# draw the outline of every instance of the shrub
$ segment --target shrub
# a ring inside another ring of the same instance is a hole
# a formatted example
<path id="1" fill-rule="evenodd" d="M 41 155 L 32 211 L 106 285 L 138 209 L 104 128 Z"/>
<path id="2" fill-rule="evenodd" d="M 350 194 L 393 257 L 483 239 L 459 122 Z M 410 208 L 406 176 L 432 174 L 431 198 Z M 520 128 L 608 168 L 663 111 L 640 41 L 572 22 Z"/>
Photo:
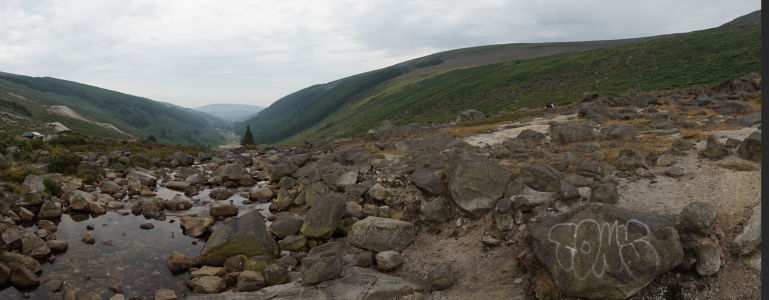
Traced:
<path id="1" fill-rule="evenodd" d="M 61 183 L 57 181 L 50 178 L 44 178 L 43 183 L 50 195 L 55 196 L 59 196 L 61 193 Z"/>
<path id="2" fill-rule="evenodd" d="M 61 135 L 57 137 L 50 140 L 49 143 L 53 145 L 68 146 L 83 145 L 87 143 L 84 137 L 76 135 Z"/>
<path id="3" fill-rule="evenodd" d="M 71 152 L 67 151 L 54 154 L 49 161 L 48 169 L 52 172 L 56 172 L 69 175 L 77 173 L 78 166 L 81 160 L 80 157 Z"/>
<path id="4" fill-rule="evenodd" d="M 94 184 L 98 183 L 103 175 L 103 171 L 100 169 L 96 170 L 83 170 L 79 172 L 78 171 L 77 177 L 81 178 L 83 180 L 83 184 Z"/>
<path id="5" fill-rule="evenodd" d="M 12 168 L 4 170 L 1 174 L 0 172 L 0 179 L 10 182 L 19 184 L 23 182 L 26 177 L 29 173 L 28 171 L 23 169 L 17 168 Z"/>

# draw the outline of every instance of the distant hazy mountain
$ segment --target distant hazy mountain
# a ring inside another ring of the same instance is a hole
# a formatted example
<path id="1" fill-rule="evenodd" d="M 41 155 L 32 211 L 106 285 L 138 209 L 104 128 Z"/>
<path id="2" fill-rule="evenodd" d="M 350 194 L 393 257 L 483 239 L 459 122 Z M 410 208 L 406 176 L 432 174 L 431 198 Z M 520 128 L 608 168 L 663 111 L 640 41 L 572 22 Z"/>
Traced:
<path id="1" fill-rule="evenodd" d="M 201 111 L 228 121 L 240 121 L 253 116 L 260 111 L 264 109 L 264 107 L 244 104 L 211 104 L 193 109 Z"/>

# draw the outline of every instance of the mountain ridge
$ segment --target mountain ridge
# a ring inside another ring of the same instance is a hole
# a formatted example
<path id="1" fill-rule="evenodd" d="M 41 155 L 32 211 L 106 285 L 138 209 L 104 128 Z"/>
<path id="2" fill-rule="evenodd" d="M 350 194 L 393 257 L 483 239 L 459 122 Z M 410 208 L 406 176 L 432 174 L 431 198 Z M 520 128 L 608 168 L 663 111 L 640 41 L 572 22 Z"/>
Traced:
<path id="1" fill-rule="evenodd" d="M 225 122 L 211 115 L 167 103 L 105 89 L 81 83 L 49 77 L 32 77 L 4 72 L 0 72 L 0 99 L 10 107 L 12 102 L 18 110 L 26 111 L 26 121 L 14 125 L 7 121 L 0 129 L 11 132 L 34 130 L 47 131 L 45 124 L 49 122 L 60 122 L 74 131 L 86 134 L 121 139 L 144 138 L 153 136 L 159 141 L 189 145 L 214 146 L 226 143 L 221 129 L 226 127 Z M 62 106 L 87 120 L 47 111 L 50 106 Z M 115 131 L 97 123 L 111 124 L 128 135 L 115 135 Z"/>
<path id="2" fill-rule="evenodd" d="M 477 108 L 487 113 L 538 104 L 537 96 L 541 101 L 571 101 L 589 89 L 598 92 L 616 93 L 675 87 L 687 84 L 706 84 L 752 72 L 760 72 L 760 30 L 754 25 L 732 26 L 728 23 L 719 27 L 683 33 L 619 40 L 584 42 L 566 42 L 586 48 L 581 50 L 551 48 L 565 44 L 543 43 L 507 44 L 473 47 L 440 52 L 379 69 L 307 87 L 281 98 L 257 116 L 233 126 L 240 132 L 250 124 L 257 142 L 269 143 L 284 142 L 298 142 L 304 139 L 312 139 L 361 135 L 387 118 L 399 124 L 412 122 L 449 121 L 462 109 Z M 635 63 L 644 69 L 638 75 L 627 72 Z M 475 60 L 468 53 L 488 51 L 484 58 Z M 543 47 L 549 50 L 548 55 L 539 55 Z M 600 82 L 617 82 L 617 88 Z M 682 49 L 695 52 L 688 58 Z M 755 12 L 744 16 L 755 20 Z M 520 48 L 518 53 L 510 54 L 514 47 Z M 662 78 L 669 78 L 667 87 L 663 83 Z M 502 54 L 493 55 L 495 47 Z"/>

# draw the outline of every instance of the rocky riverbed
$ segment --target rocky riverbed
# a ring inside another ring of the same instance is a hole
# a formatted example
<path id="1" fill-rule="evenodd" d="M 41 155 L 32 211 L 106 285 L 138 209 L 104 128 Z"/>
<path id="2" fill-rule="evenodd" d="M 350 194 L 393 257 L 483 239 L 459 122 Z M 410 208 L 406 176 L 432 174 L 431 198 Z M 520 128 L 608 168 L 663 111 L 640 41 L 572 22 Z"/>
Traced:
<path id="1" fill-rule="evenodd" d="M 505 123 L 483 124 L 485 116 L 477 111 L 464 112 L 451 124 L 396 126 L 386 121 L 363 139 L 310 142 L 289 147 L 261 146 L 203 151 L 192 155 L 180 151 L 155 163 L 150 169 L 128 165 L 142 154 L 119 150 L 108 153 L 82 153 L 81 168 L 103 168 L 105 175 L 87 185 L 77 177 L 54 174 L 28 175 L 18 187 L 3 184 L 0 216 L 0 278 L 2 299 L 462 299 L 758 299 L 760 287 L 760 124 L 759 77 L 749 76 L 710 86 L 609 97 L 586 93 L 578 102 Z M 57 194 L 45 180 L 61 185 Z M 11 149 L 5 149 L 5 159 L 14 160 Z"/>

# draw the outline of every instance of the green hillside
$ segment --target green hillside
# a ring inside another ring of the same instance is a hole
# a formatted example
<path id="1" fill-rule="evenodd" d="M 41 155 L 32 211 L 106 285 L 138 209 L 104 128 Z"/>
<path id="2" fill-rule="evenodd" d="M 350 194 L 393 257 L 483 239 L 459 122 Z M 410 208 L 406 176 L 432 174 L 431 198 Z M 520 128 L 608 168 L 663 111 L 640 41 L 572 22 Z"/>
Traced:
<path id="1" fill-rule="evenodd" d="M 359 135 L 376 126 L 386 118 L 398 124 L 433 121 L 442 122 L 452 121 L 460 111 L 473 108 L 489 113 L 552 102 L 573 101 L 586 91 L 609 95 L 640 91 L 716 83 L 721 80 L 760 71 L 760 14 L 756 12 L 717 28 L 680 34 L 629 40 L 592 42 L 592 50 L 572 49 L 559 43 L 499 45 L 456 50 L 428 56 L 383 69 L 353 76 L 326 84 L 312 86 L 282 98 L 254 118 L 236 125 L 239 130 L 250 124 L 257 142 L 294 141 L 327 137 L 342 137 Z M 513 51 L 514 45 L 527 45 L 527 51 Z M 480 51 L 488 54 L 472 56 Z"/>
<path id="2" fill-rule="evenodd" d="M 60 122 L 74 131 L 86 134 L 121 139 L 142 139 L 152 135 L 159 141 L 186 145 L 213 146 L 226 143 L 220 129 L 226 126 L 222 120 L 204 113 L 185 108 L 74 82 L 47 77 L 31 77 L 0 72 L 0 116 L 8 120 L 0 126 L 0 130 L 11 132 L 34 130 L 44 132 L 49 131 L 44 125 L 49 122 Z M 51 109 L 62 105 L 78 114 L 79 118 L 52 112 Z M 120 130 L 115 130 L 95 123 L 107 123 L 113 125 Z"/>

